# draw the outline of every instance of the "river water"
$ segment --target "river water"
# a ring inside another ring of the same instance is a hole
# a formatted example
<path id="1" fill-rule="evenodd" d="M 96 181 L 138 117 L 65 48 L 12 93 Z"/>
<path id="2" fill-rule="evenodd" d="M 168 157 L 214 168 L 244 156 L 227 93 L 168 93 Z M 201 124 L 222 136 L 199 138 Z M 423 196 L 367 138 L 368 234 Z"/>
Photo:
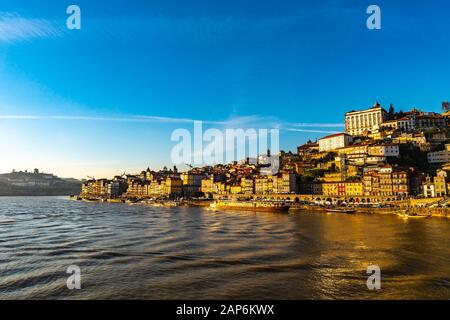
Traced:
<path id="1" fill-rule="evenodd" d="M 154 208 L 135 205 L 74 202 L 62 197 L 2 197 L 0 201 L 0 299 L 284 299 L 450 299 L 450 222 L 447 218 L 411 219 L 406 220 L 393 215 L 375 215 L 365 214 L 347 215 L 305 211 L 295 214 L 211 211 L 200 208 Z M 371 291 L 366 287 L 368 265 L 378 265 L 381 269 L 381 289 Z M 81 270 L 81 290 L 67 289 L 67 267 L 77 265 Z"/>

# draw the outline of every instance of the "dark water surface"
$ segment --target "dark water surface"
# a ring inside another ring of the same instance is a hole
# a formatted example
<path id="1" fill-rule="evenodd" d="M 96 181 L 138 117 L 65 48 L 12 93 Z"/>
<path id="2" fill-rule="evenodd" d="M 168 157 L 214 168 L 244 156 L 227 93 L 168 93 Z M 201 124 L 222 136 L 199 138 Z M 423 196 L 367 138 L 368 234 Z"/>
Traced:
<path id="1" fill-rule="evenodd" d="M 354 298 L 387 299 L 450 298 L 450 222 L 444 218 L 406 220 L 390 215 L 350 215 L 304 212 L 289 215 L 269 213 L 214 212 L 199 208 L 156 208 L 115 204 L 87 203 L 71 201 L 61 197 L 17 198 L 0 197 L 0 299 L 72 298 L 79 299 L 312 299 L 350 299 Z M 382 289 L 370 292 L 366 286 L 366 268 L 372 264 L 380 265 L 382 275 Z M 81 267 L 82 289 L 73 291 L 66 289 L 66 268 L 72 264 Z"/>

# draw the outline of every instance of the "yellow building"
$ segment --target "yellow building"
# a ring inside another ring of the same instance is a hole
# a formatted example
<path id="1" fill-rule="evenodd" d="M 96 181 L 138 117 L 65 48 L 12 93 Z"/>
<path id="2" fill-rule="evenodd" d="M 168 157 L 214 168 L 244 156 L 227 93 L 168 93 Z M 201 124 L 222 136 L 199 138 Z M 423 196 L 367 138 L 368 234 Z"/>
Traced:
<path id="1" fill-rule="evenodd" d="M 254 194 L 255 192 L 255 187 L 253 178 L 249 177 L 247 178 L 242 178 L 241 181 L 242 192 L 245 194 Z"/>
<path id="2" fill-rule="evenodd" d="M 146 188 L 149 184 L 145 184 L 139 179 L 133 180 L 135 179 L 129 179 L 128 184 L 128 188 L 126 194 L 128 196 L 135 197 L 139 197 L 143 196 L 148 195 L 148 189 Z"/>
<path id="3" fill-rule="evenodd" d="M 346 154 L 344 155 L 359 154 L 364 154 L 368 152 L 368 144 L 356 144 L 358 145 L 353 145 L 338 149 L 337 152 L 339 155 Z"/>
<path id="4" fill-rule="evenodd" d="M 297 176 L 295 173 L 289 172 L 285 172 L 272 176 L 273 193 L 280 194 L 296 193 L 298 191 L 297 184 Z"/>
<path id="5" fill-rule="evenodd" d="M 383 139 L 387 137 L 393 133 L 393 130 L 384 130 L 382 131 L 376 131 L 372 132 L 367 135 L 368 137 L 374 140 L 379 140 Z"/>
<path id="6" fill-rule="evenodd" d="M 323 195 L 328 196 L 343 196 L 346 194 L 341 194 L 341 188 L 339 183 L 335 182 L 331 182 L 327 183 L 323 183 L 322 185 L 322 189 Z"/>
<path id="7" fill-rule="evenodd" d="M 214 182 L 214 192 L 212 193 L 221 194 L 226 194 L 227 192 L 227 187 L 225 182 L 224 182 L 218 181 L 220 182 Z"/>
<path id="8" fill-rule="evenodd" d="M 170 197 L 177 196 L 181 196 L 183 193 L 183 182 L 181 179 L 172 177 L 168 177 L 165 182 L 165 195 L 169 196 Z"/>
<path id="9" fill-rule="evenodd" d="M 364 175 L 363 177 L 363 181 L 364 195 L 369 196 L 377 196 L 380 194 L 379 187 L 379 179 L 378 172 L 372 171 L 374 172 L 369 172 Z"/>
<path id="10" fill-rule="evenodd" d="M 422 131 L 418 133 L 402 133 L 398 136 L 393 139 L 394 143 L 399 143 L 401 144 L 410 142 L 415 144 L 418 145 L 425 145 L 427 142 L 425 135 Z"/>
<path id="11" fill-rule="evenodd" d="M 435 193 L 437 197 L 442 197 L 447 195 L 448 194 L 447 183 L 447 172 L 443 170 L 438 170 L 437 172 L 437 176 L 433 178 L 435 190 Z"/>
<path id="12" fill-rule="evenodd" d="M 363 178 L 364 188 L 364 195 L 383 196 L 407 196 L 410 194 L 409 177 L 409 173 L 406 171 L 394 169 L 393 167 L 387 165 L 378 171 L 371 171 L 366 173 Z"/>
<path id="13" fill-rule="evenodd" d="M 380 172 L 379 175 L 379 183 L 380 195 L 383 196 L 389 196 L 393 195 L 393 187 L 391 173 L 389 172 Z"/>
<path id="14" fill-rule="evenodd" d="M 359 182 L 347 181 L 341 181 L 339 182 L 326 182 L 322 184 L 323 195 L 328 196 L 334 196 L 338 197 L 345 196 L 363 196 L 363 183 L 358 181 Z"/>
<path id="15" fill-rule="evenodd" d="M 325 173 L 323 178 L 324 182 L 338 182 L 342 181 L 342 174 L 339 172 L 335 172 L 331 173 Z"/>
<path id="16" fill-rule="evenodd" d="M 347 182 L 345 183 L 346 189 L 346 195 L 349 196 L 362 196 L 363 194 L 363 183 L 361 182 Z"/>
<path id="17" fill-rule="evenodd" d="M 201 192 L 205 193 L 206 194 L 221 194 L 225 193 L 226 189 L 225 180 L 226 182 L 226 175 L 214 174 L 207 178 L 203 178 L 201 181 Z"/>
<path id="18" fill-rule="evenodd" d="M 84 195 L 92 195 L 94 192 L 94 182 L 93 180 L 89 180 L 82 183 L 82 189 L 81 193 Z"/>
<path id="19" fill-rule="evenodd" d="M 269 194 L 273 193 L 273 177 L 271 176 L 258 176 L 260 177 L 255 177 L 254 181 L 255 187 L 255 194 Z"/>
<path id="20" fill-rule="evenodd" d="M 201 182 L 201 192 L 205 193 L 206 194 L 211 193 L 215 193 L 214 183 L 214 179 L 212 175 L 210 178 L 203 179 Z"/>
<path id="21" fill-rule="evenodd" d="M 242 193 L 242 189 L 241 185 L 231 185 L 230 188 L 230 193 L 233 194 L 240 194 Z"/>

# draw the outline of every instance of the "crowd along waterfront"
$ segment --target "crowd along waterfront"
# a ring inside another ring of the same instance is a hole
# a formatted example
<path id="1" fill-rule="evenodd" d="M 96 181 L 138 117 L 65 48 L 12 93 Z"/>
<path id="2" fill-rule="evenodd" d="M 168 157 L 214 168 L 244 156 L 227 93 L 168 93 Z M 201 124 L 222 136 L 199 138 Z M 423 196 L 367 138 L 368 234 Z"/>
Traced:
<path id="1" fill-rule="evenodd" d="M 450 225 L 446 218 L 421 219 L 404 219 L 396 215 L 344 214 L 329 214 L 309 209 L 293 214 L 266 212 L 210 210 L 203 207 L 156 207 L 115 203 L 71 201 L 64 197 L 0 197 L 0 286 L 1 298 L 20 299 L 207 299 L 448 299 L 450 295 L 450 278 L 448 272 L 450 257 L 449 243 Z M 381 270 L 381 290 L 370 290 L 366 287 L 368 265 L 378 265 Z M 66 283 L 68 278 L 67 269 L 71 265 L 79 266 L 81 273 L 81 290 L 68 290 Z"/>

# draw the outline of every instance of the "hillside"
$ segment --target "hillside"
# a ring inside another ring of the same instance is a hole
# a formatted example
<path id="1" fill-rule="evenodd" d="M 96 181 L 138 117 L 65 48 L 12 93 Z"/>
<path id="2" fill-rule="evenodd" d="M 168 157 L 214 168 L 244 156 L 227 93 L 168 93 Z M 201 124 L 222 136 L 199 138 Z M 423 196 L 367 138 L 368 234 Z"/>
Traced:
<path id="1" fill-rule="evenodd" d="M 14 172 L 7 174 L 0 174 L 0 196 L 40 196 L 63 195 L 78 194 L 81 190 L 81 181 L 73 179 L 63 179 L 51 174 L 47 174 L 36 172 Z"/>

